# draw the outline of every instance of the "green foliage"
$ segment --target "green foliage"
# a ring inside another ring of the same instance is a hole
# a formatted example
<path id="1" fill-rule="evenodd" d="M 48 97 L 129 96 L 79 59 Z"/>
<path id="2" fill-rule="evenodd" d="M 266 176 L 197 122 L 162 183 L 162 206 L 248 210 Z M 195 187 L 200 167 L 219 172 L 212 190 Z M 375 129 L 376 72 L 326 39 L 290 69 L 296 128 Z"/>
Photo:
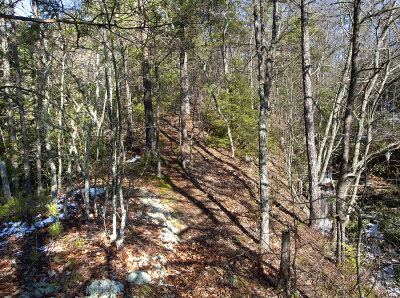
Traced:
<path id="1" fill-rule="evenodd" d="M 67 266 L 71 268 L 71 269 L 75 268 L 78 264 L 77 265 L 77 260 L 74 258 L 69 258 L 67 262 Z"/>
<path id="2" fill-rule="evenodd" d="M 257 131 L 258 125 L 258 111 L 252 108 L 255 102 L 252 103 L 251 90 L 248 83 L 248 78 L 244 76 L 239 71 L 232 74 L 230 82 L 226 89 L 222 89 L 216 92 L 219 105 L 222 112 L 228 120 L 232 134 L 233 141 L 238 155 L 257 155 L 258 149 L 258 135 Z M 220 147 L 229 148 L 229 141 L 227 132 L 227 128 L 225 123 L 215 109 L 207 112 L 206 119 L 212 128 L 212 133 L 206 142 Z"/>
<path id="3" fill-rule="evenodd" d="M 151 286 L 147 285 L 142 285 L 140 289 L 138 294 L 140 294 L 137 296 L 142 297 L 149 297 L 149 296 L 154 290 Z"/>
<path id="4" fill-rule="evenodd" d="M 400 264 L 397 264 L 393 265 L 393 268 L 395 272 L 395 279 L 397 283 L 400 283 Z"/>
<path id="5" fill-rule="evenodd" d="M 74 247 L 78 248 L 84 246 L 85 244 L 85 243 L 84 239 L 78 237 L 78 238 L 75 239 L 74 243 Z"/>
<path id="6" fill-rule="evenodd" d="M 60 256 L 59 255 L 55 255 L 53 258 L 53 262 L 57 264 L 59 264 L 63 263 L 63 262 Z"/>
<path id="7" fill-rule="evenodd" d="M 48 215 L 52 217 L 57 217 L 59 213 L 58 211 L 58 207 L 57 204 L 53 203 L 50 203 L 48 206 Z"/>
<path id="8" fill-rule="evenodd" d="M 50 226 L 48 232 L 49 230 L 49 234 L 53 237 L 56 237 L 62 234 L 63 230 L 63 227 L 61 223 L 60 222 L 56 222 L 51 225 Z"/>
<path id="9" fill-rule="evenodd" d="M 38 214 L 46 209 L 46 204 L 52 199 L 47 196 L 30 196 L 28 197 L 13 197 L 5 204 L 0 206 L 0 221 L 5 219 L 10 218 L 15 221 L 23 219 L 33 218 Z"/>
<path id="10" fill-rule="evenodd" d="M 83 277 L 81 273 L 77 271 L 74 271 L 72 275 L 72 280 L 77 281 L 83 280 L 82 279 Z"/>
<path id="11" fill-rule="evenodd" d="M 159 183 L 158 181 L 157 187 L 158 187 L 163 190 L 173 190 L 172 183 L 171 179 L 167 176 L 166 175 L 162 175 L 160 179 L 158 179 Z"/>
<path id="12" fill-rule="evenodd" d="M 140 173 L 148 169 L 151 169 L 156 167 L 156 157 L 155 157 L 150 154 L 145 154 L 138 160 L 135 163 L 127 165 L 127 168 L 130 167 L 139 173 Z"/>
<path id="13" fill-rule="evenodd" d="M 382 216 L 380 220 L 380 228 L 382 233 L 383 233 L 385 240 L 391 244 L 396 247 L 400 247 L 400 213 L 396 210 L 386 210 L 386 211 L 382 213 Z"/>
<path id="14" fill-rule="evenodd" d="M 40 253 L 36 251 L 32 251 L 29 256 L 29 258 L 32 262 L 36 262 L 40 257 L 41 255 Z"/>

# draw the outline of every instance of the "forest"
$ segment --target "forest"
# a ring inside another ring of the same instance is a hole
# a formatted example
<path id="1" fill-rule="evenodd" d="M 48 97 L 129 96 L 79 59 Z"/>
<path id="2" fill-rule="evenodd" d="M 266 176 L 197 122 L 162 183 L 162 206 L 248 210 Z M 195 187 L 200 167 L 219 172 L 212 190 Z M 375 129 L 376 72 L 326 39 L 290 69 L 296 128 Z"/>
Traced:
<path id="1" fill-rule="evenodd" d="M 0 297 L 400 297 L 400 1 L 393 0 L 0 0 L 0 7 L 0 187 Z"/>

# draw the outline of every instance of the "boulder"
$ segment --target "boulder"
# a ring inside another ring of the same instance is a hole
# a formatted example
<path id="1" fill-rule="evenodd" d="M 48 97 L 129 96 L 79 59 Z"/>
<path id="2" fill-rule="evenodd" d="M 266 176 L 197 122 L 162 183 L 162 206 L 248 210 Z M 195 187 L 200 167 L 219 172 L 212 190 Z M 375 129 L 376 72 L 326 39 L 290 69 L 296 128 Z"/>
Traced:
<path id="1" fill-rule="evenodd" d="M 87 297 L 95 298 L 99 297 L 103 298 L 114 297 L 119 294 L 123 294 L 124 290 L 124 285 L 118 282 L 107 279 L 103 279 L 105 280 L 95 280 L 87 287 L 86 292 L 89 296 Z"/>
<path id="2" fill-rule="evenodd" d="M 137 285 L 141 285 L 146 284 L 151 282 L 151 276 L 147 273 L 143 271 L 139 271 L 139 270 L 129 274 L 126 278 L 126 280 L 131 283 L 133 283 Z"/>

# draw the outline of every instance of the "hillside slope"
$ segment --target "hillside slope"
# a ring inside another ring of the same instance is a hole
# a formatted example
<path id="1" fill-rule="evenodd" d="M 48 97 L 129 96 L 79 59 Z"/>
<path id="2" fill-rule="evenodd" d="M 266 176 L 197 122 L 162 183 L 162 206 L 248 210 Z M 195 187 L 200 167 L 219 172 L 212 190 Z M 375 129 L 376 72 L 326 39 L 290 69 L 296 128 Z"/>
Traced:
<path id="1" fill-rule="evenodd" d="M 86 222 L 82 219 L 83 209 L 82 194 L 76 191 L 71 201 L 71 206 L 78 205 L 69 221 L 61 221 L 63 228 L 61 235 L 51 236 L 48 226 L 40 227 L 33 232 L 22 236 L 9 236 L 1 252 L 0 281 L 0 295 L 24 296 L 85 296 L 95 280 L 106 280 L 124 288 L 122 292 L 125 296 L 156 297 L 271 297 L 284 295 L 278 282 L 281 232 L 296 223 L 298 227 L 296 262 L 296 275 L 299 294 L 304 297 L 339 296 L 346 297 L 353 289 L 355 277 L 352 269 L 335 267 L 330 261 L 327 238 L 316 234 L 307 227 L 305 212 L 299 209 L 289 198 L 283 163 L 278 156 L 271 156 L 270 168 L 271 198 L 271 251 L 266 253 L 260 259 L 258 251 L 258 204 L 257 165 L 239 158 L 231 159 L 226 149 L 208 147 L 199 134 L 193 145 L 193 158 L 191 167 L 184 171 L 179 164 L 178 130 L 173 118 L 166 118 L 162 124 L 163 162 L 163 176 L 160 180 L 146 165 L 150 163 L 143 157 L 135 163 L 127 164 L 126 171 L 129 205 L 125 246 L 119 250 L 107 239 L 101 218 Z M 295 253 L 295 241 L 292 241 L 292 257 Z M 110 228 L 112 219 L 107 219 L 106 226 Z M 105 198 L 101 195 L 99 201 Z"/>

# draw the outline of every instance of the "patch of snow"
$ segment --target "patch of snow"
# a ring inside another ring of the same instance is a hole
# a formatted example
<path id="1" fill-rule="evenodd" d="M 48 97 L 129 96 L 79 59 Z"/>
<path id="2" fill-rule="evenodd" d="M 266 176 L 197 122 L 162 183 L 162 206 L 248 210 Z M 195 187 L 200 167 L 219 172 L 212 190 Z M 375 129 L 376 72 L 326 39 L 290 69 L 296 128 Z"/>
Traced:
<path id="1" fill-rule="evenodd" d="M 394 117 L 390 118 L 387 120 L 394 122 L 400 123 L 400 118 L 395 117 L 393 118 Z"/>
<path id="2" fill-rule="evenodd" d="M 55 218 L 53 217 L 50 217 L 46 218 L 35 223 L 36 227 L 41 228 L 42 228 L 46 225 L 54 222 L 55 220 Z"/>
<path id="3" fill-rule="evenodd" d="M 93 188 L 89 188 L 89 195 L 93 197 L 95 194 L 96 192 L 96 195 L 100 195 L 104 193 L 105 192 L 107 188 L 105 187 L 101 188 L 101 187 L 96 188 L 92 187 Z M 85 194 L 85 189 L 83 188 L 84 189 L 75 190 L 73 191 L 74 195 L 80 194 L 81 193 L 82 195 Z"/>
<path id="4" fill-rule="evenodd" d="M 46 246 L 42 246 L 37 249 L 40 253 L 41 252 L 44 253 L 48 251 L 48 248 Z"/>
<path id="5" fill-rule="evenodd" d="M 134 163 L 141 158 L 139 157 L 141 156 L 136 156 L 132 158 L 125 161 L 127 163 Z"/>
<path id="6" fill-rule="evenodd" d="M 369 238 L 375 238 L 381 240 L 385 239 L 384 238 L 382 234 L 382 233 L 379 232 L 378 224 L 370 223 L 369 222 L 366 226 L 365 233 L 368 239 Z"/>
<path id="7" fill-rule="evenodd" d="M 30 233 L 34 230 L 34 227 L 28 227 L 27 223 L 15 222 L 10 222 L 5 225 L 6 226 L 2 231 L 0 234 L 0 237 L 13 236 L 19 238 L 24 236 L 25 234 Z"/>

